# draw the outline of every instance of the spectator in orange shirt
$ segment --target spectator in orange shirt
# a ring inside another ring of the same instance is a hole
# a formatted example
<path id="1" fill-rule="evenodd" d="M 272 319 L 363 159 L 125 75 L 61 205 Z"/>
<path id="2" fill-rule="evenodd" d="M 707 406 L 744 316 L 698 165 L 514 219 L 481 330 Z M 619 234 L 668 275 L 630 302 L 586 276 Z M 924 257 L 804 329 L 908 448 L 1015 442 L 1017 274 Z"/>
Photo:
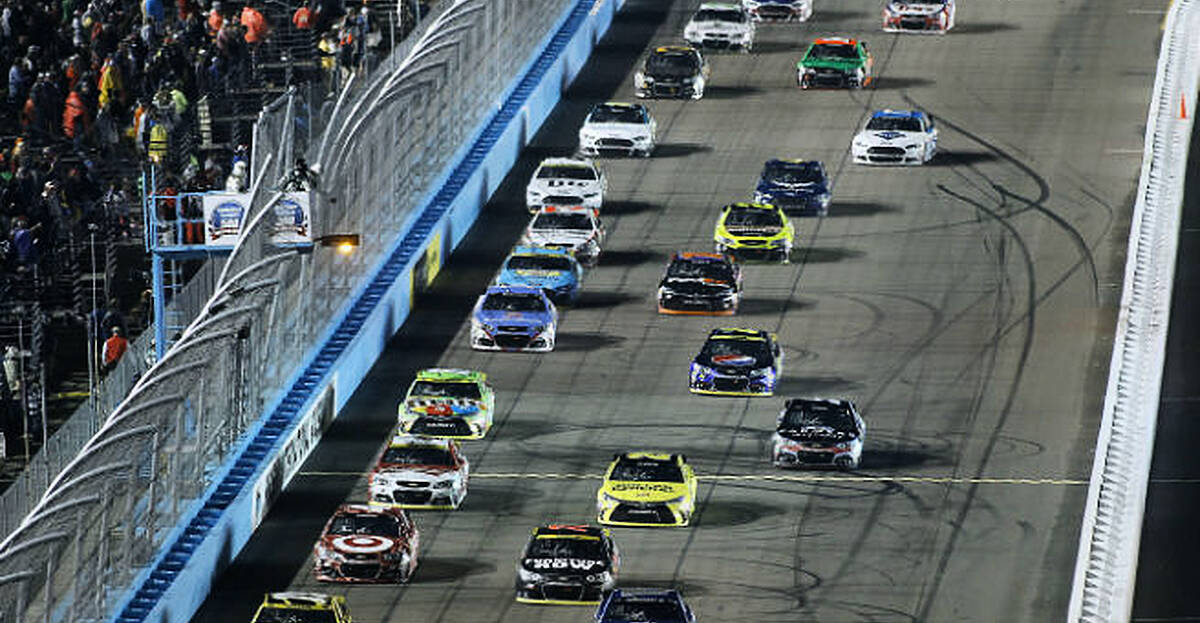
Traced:
<path id="1" fill-rule="evenodd" d="M 111 331 L 111 336 L 105 341 L 102 351 L 102 358 L 105 370 L 111 370 L 128 349 L 128 340 L 121 335 L 121 328 L 114 326 Z"/>
<path id="2" fill-rule="evenodd" d="M 258 11 L 248 4 L 242 10 L 240 18 L 240 22 L 246 29 L 244 36 L 246 42 L 253 45 L 260 43 L 266 39 L 268 32 L 268 27 L 264 16 Z"/>
<path id="3" fill-rule="evenodd" d="M 221 7 L 220 2 L 214 1 L 208 16 L 207 21 L 210 36 L 215 36 L 221 29 L 224 26 L 225 20 L 220 11 Z"/>
<path id="4" fill-rule="evenodd" d="M 307 30 L 312 28 L 312 20 L 313 16 L 311 11 L 306 4 L 302 4 L 293 14 L 292 21 L 295 27 L 299 30 Z"/>

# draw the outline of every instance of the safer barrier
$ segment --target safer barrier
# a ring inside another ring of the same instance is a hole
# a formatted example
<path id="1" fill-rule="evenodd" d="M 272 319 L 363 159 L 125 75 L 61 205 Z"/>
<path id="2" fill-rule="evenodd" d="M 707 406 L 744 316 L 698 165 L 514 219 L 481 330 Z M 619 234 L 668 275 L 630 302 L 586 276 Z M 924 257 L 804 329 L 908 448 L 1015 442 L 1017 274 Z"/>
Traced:
<path id="1" fill-rule="evenodd" d="M 343 406 L 407 315 L 410 308 L 415 266 L 424 260 L 426 275 L 439 264 L 443 255 L 458 245 L 523 148 L 559 101 L 562 90 L 571 82 L 620 7 L 621 0 L 581 0 L 570 6 L 496 111 L 481 128 L 438 188 L 366 284 L 356 291 L 352 304 L 335 322 L 284 396 L 273 404 L 214 487 L 207 491 L 201 509 L 167 539 L 168 546 L 137 580 L 124 599 L 116 622 L 125 623 L 187 621 L 205 598 L 217 573 L 240 551 L 269 507 L 272 491 L 284 487 L 319 438 L 324 426 Z"/>
<path id="2" fill-rule="evenodd" d="M 1106 394 L 1077 556 L 1068 617 L 1069 622 L 1119 623 L 1130 620 L 1137 560 L 1158 409 L 1187 162 L 1200 66 L 1200 11 L 1195 0 L 1175 0 L 1167 15 L 1147 124 L 1142 169 L 1132 219 L 1124 284 Z"/>

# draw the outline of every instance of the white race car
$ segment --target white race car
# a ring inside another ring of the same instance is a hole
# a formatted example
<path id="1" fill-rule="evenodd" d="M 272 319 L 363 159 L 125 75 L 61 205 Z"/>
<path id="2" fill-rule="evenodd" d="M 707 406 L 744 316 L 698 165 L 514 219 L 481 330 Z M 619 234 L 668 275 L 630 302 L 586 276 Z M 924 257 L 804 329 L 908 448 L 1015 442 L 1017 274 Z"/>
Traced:
<path id="1" fill-rule="evenodd" d="M 469 462 L 461 453 L 457 442 L 453 440 L 411 436 L 397 431 L 377 459 L 375 467 L 368 476 L 369 505 L 379 507 L 432 509 L 456 509 L 468 493 Z"/>
<path id="2" fill-rule="evenodd" d="M 897 110 L 886 109 L 874 112 L 863 130 L 854 137 L 851 150 L 854 162 L 861 164 L 883 164 L 916 165 L 924 164 L 933 158 L 937 150 L 938 131 L 931 116 L 921 111 Z"/>
<path id="3" fill-rule="evenodd" d="M 597 210 L 601 207 L 608 180 L 602 170 L 589 159 L 559 158 L 547 158 L 541 162 L 528 184 L 526 191 L 526 205 L 531 213 L 536 213 L 543 205 L 580 205 Z"/>
<path id="4" fill-rule="evenodd" d="M 583 155 L 596 156 L 606 153 L 620 153 L 648 157 L 654 149 L 656 140 L 656 123 L 645 105 L 616 102 L 610 102 L 595 105 L 588 114 L 579 132 L 579 150 Z"/>
<path id="5" fill-rule="evenodd" d="M 703 3 L 684 28 L 684 39 L 696 47 L 715 48 L 735 48 L 745 52 L 750 52 L 753 45 L 756 28 L 745 9 L 739 5 L 730 3 Z"/>
<path id="6" fill-rule="evenodd" d="M 944 34 L 954 27 L 956 10 L 955 0 L 887 0 L 883 10 L 883 31 L 888 32 L 927 32 Z"/>
<path id="7" fill-rule="evenodd" d="M 754 21 L 797 21 L 802 22 L 807 20 L 811 17 L 813 10 L 812 0 L 742 0 L 742 5 Z"/>
<path id="8" fill-rule="evenodd" d="M 580 206 L 543 206 L 530 222 L 521 241 L 525 244 L 564 249 L 573 253 L 581 265 L 594 266 L 598 260 L 606 231 L 594 210 Z"/>

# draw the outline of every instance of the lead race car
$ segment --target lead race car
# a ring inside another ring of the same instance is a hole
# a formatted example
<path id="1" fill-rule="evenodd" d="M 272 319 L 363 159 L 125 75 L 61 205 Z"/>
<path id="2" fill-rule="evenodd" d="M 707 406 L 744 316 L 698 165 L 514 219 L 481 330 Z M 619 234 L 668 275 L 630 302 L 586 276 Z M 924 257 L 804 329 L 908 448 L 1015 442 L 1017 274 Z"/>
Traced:
<path id="1" fill-rule="evenodd" d="M 888 32 L 918 32 L 944 34 L 955 26 L 956 8 L 955 0 L 888 0 L 883 7 L 883 31 Z"/>
<path id="2" fill-rule="evenodd" d="M 462 369 L 434 368 L 419 371 L 398 408 L 399 423 L 404 433 L 423 436 L 465 439 L 483 438 L 493 424 L 494 394 L 483 372 Z"/>
<path id="3" fill-rule="evenodd" d="M 314 575 L 319 582 L 408 582 L 418 565 L 419 532 L 404 510 L 392 508 L 377 509 L 365 504 L 342 504 L 335 512 L 325 526 L 314 548 Z"/>
<path id="4" fill-rule="evenodd" d="M 607 529 L 585 525 L 551 524 L 535 528 L 516 567 L 516 601 L 526 603 L 578 605 L 598 604 L 604 594 L 614 588 L 620 559 L 616 545 Z"/>
<path id="5" fill-rule="evenodd" d="M 851 148 L 853 161 L 858 164 L 878 164 L 921 165 L 933 159 L 937 152 L 938 132 L 932 116 L 921 111 L 884 109 L 874 112 L 862 131 L 853 138 Z"/>
<path id="6" fill-rule="evenodd" d="M 736 49 L 748 53 L 752 49 L 756 31 L 755 25 L 744 8 L 737 4 L 716 2 L 702 3 L 684 28 L 684 37 L 692 46 L 717 49 Z"/>

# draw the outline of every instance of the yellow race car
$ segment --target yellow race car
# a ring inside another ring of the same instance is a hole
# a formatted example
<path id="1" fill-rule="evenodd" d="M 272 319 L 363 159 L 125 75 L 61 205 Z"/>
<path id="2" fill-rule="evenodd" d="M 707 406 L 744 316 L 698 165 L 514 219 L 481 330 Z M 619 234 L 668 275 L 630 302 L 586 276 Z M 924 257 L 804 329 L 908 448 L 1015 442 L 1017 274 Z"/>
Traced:
<path id="1" fill-rule="evenodd" d="M 605 473 L 604 480 L 597 494 L 598 522 L 605 525 L 663 527 L 688 525 L 694 512 L 697 487 L 696 476 L 683 455 L 647 452 L 629 452 L 616 455 Z"/>
<path id="2" fill-rule="evenodd" d="M 718 218 L 714 233 L 715 250 L 719 253 L 728 253 L 740 259 L 753 260 L 775 260 L 785 263 L 789 261 L 795 235 L 794 227 L 779 207 L 768 204 L 740 202 L 724 206 Z"/>
<path id="3" fill-rule="evenodd" d="M 251 623 L 352 623 L 352 619 L 347 609 L 344 596 L 305 592 L 278 592 L 266 594 Z"/>

